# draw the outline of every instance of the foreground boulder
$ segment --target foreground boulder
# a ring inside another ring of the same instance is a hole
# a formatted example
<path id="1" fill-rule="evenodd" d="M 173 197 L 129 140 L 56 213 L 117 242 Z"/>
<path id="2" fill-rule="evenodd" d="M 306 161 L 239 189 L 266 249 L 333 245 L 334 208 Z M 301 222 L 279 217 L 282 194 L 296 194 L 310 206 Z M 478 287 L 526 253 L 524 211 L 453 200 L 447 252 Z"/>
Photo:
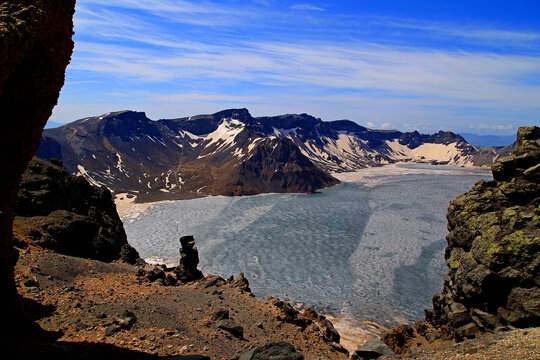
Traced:
<path id="1" fill-rule="evenodd" d="M 359 347 L 351 356 L 351 360 L 361 360 L 376 359 L 383 356 L 388 356 L 392 357 L 396 354 L 382 341 L 378 339 L 370 339 L 363 345 Z"/>
<path id="2" fill-rule="evenodd" d="M 433 310 L 426 310 L 426 320 L 437 328 L 449 329 L 458 340 L 473 337 L 480 332 L 491 331 L 504 326 L 527 327 L 540 325 L 540 278 L 539 274 L 540 260 L 540 127 L 519 128 L 515 149 L 512 156 L 503 158 L 492 166 L 494 181 L 478 181 L 471 190 L 452 201 L 447 213 L 449 233 L 447 237 L 448 244 L 445 255 L 449 271 L 445 278 L 443 291 L 433 296 Z"/>
<path id="3" fill-rule="evenodd" d="M 280 341 L 282 342 L 276 342 L 270 343 L 264 346 L 256 348 L 239 356 L 238 360 L 303 360 L 304 356 L 300 353 L 290 344 L 286 342 Z"/>
<path id="4" fill-rule="evenodd" d="M 139 258 L 138 252 L 128 244 L 125 232 L 109 190 L 104 187 L 94 187 L 81 177 L 72 177 L 64 168 L 59 160 L 48 162 L 34 157 L 22 177 L 16 208 L 16 216 L 15 223 L 16 231 L 36 245 L 64 254 L 109 262 L 119 260 L 134 264 Z"/>

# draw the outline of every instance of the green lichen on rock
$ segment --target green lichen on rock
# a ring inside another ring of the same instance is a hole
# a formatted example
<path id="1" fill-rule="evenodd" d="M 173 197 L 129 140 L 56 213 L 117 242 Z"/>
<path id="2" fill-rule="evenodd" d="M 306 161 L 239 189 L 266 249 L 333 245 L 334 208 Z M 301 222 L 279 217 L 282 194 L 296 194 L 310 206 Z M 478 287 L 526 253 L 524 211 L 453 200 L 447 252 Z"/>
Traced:
<path id="1" fill-rule="evenodd" d="M 454 248 L 456 249 L 452 249 L 451 254 L 449 258 L 447 258 L 447 263 L 448 267 L 452 270 L 457 270 L 459 267 L 461 262 L 461 258 L 465 252 L 460 248 Z"/>
<path id="2" fill-rule="evenodd" d="M 448 245 L 445 255 L 449 271 L 445 279 L 443 291 L 433 297 L 433 308 L 426 319 L 436 326 L 453 326 L 457 339 L 464 334 L 461 330 L 465 325 L 475 329 L 467 333 L 474 334 L 481 330 L 488 330 L 487 322 L 478 320 L 479 313 L 496 320 L 496 325 L 540 326 L 540 297 L 535 298 L 540 292 L 538 285 L 540 262 L 540 175 L 540 127 L 519 128 L 514 154 L 492 165 L 493 181 L 478 181 L 469 192 L 461 195 L 451 202 L 447 213 L 449 233 L 447 237 Z M 456 318 L 455 303 L 465 307 L 468 314 L 459 314 L 462 318 L 471 319 L 469 324 L 460 323 L 457 329 L 449 319 Z M 489 329 L 495 328 L 491 320 Z"/>

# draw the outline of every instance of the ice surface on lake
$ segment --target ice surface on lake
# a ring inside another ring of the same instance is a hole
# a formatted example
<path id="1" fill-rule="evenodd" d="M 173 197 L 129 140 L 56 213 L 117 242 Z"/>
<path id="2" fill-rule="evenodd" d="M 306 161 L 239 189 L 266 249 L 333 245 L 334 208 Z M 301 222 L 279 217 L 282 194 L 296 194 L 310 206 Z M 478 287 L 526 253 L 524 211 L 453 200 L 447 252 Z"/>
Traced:
<path id="1" fill-rule="evenodd" d="M 203 272 L 227 277 L 244 272 L 255 294 L 261 298 L 270 295 L 297 302 L 301 302 L 335 314 L 358 319 L 380 321 L 392 325 L 398 322 L 419 320 L 423 317 L 423 309 L 430 306 L 431 296 L 442 289 L 442 280 L 446 270 L 443 256 L 447 235 L 445 214 L 450 200 L 469 189 L 476 180 L 489 177 L 484 171 L 472 176 L 468 169 L 466 175 L 448 174 L 447 167 L 416 166 L 411 169 L 429 169 L 431 173 L 408 173 L 398 176 L 383 176 L 370 179 L 369 184 L 349 182 L 324 190 L 317 194 L 270 194 L 246 197 L 208 197 L 200 199 L 162 202 L 146 210 L 138 217 L 124 220 L 129 241 L 144 258 L 171 264 L 178 263 L 179 236 L 194 235 L 199 252 Z"/>

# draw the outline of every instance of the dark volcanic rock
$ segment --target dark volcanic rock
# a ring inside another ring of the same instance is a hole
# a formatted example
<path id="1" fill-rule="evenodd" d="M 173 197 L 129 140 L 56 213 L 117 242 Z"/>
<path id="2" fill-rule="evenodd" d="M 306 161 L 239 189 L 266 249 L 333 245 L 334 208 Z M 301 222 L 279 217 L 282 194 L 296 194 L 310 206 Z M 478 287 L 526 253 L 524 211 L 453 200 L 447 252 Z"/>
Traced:
<path id="1" fill-rule="evenodd" d="M 315 166 L 290 139 L 283 138 L 268 140 L 259 145 L 252 156 L 242 164 L 237 178 L 225 185 L 224 194 L 229 195 L 249 195 L 264 192 L 275 192 L 280 193 L 291 192 L 314 193 L 316 190 L 338 184 L 338 180 Z"/>
<path id="2" fill-rule="evenodd" d="M 165 286 L 172 286 L 202 279 L 204 276 L 201 271 L 197 268 L 199 261 L 198 253 L 193 236 L 182 236 L 180 239 L 181 246 L 180 251 L 181 257 L 179 265 L 171 268 L 161 264 L 149 269 L 140 268 L 138 271 L 138 276 L 147 281 L 152 282 L 157 282 Z M 212 286 L 220 286 L 226 282 L 219 276 L 210 275 L 199 283 L 206 288 Z"/>
<path id="3" fill-rule="evenodd" d="M 242 290 L 247 292 L 251 292 L 251 290 L 249 286 L 249 282 L 245 277 L 243 273 L 240 273 L 236 280 L 232 279 L 231 281 L 231 285 L 232 287 L 236 287 Z"/>
<path id="4" fill-rule="evenodd" d="M 416 335 L 415 329 L 409 325 L 400 325 L 384 335 L 382 339 L 383 343 L 392 351 L 397 354 L 403 354 L 407 352 L 410 346 L 409 341 L 415 337 Z"/>
<path id="5" fill-rule="evenodd" d="M 385 343 L 378 339 L 370 339 L 363 345 L 358 348 L 351 356 L 351 360 L 361 360 L 376 359 L 383 356 L 387 356 L 392 357 L 396 355 L 394 353 Z"/>
<path id="6" fill-rule="evenodd" d="M 230 333 L 234 336 L 241 339 L 243 338 L 244 330 L 242 326 L 236 323 L 231 319 L 227 318 L 227 319 L 218 320 L 216 323 L 215 327 L 226 331 Z"/>
<path id="7" fill-rule="evenodd" d="M 308 324 L 312 321 L 310 320 L 299 316 L 299 312 L 289 303 L 285 301 L 280 300 L 276 298 L 272 298 L 270 301 L 274 306 L 280 310 L 280 315 L 276 318 L 280 321 L 291 323 L 299 326 L 302 328 L 306 328 Z"/>
<path id="8" fill-rule="evenodd" d="M 63 254 L 88 258 L 105 261 L 122 260 L 127 262 L 134 263 L 139 259 L 138 253 L 128 244 L 122 223 L 118 215 L 110 191 L 104 187 L 98 188 L 91 185 L 82 177 L 73 178 L 63 167 L 60 161 L 46 162 L 38 158 L 34 158 L 22 176 L 16 208 L 16 221 L 17 229 L 22 232 L 35 244 Z"/>
<path id="9" fill-rule="evenodd" d="M 229 312 L 228 310 L 224 308 L 220 308 L 212 315 L 211 320 L 214 321 L 226 319 L 229 319 Z"/>
<path id="10" fill-rule="evenodd" d="M 182 236 L 180 239 L 181 247 L 180 252 L 181 256 L 180 263 L 174 270 L 174 272 L 179 280 L 183 282 L 198 280 L 203 278 L 204 276 L 201 271 L 197 267 L 199 262 L 198 251 L 196 247 L 194 246 L 195 242 L 193 236 Z"/>
<path id="11" fill-rule="evenodd" d="M 19 318 L 20 308 L 13 277 L 13 268 L 15 261 L 12 246 L 12 226 L 19 179 L 38 147 L 42 129 L 50 116 L 64 82 L 65 69 L 70 60 L 73 47 L 72 35 L 75 0 L 57 1 L 43 1 L 10 0 L 0 2 L 0 103 L 3 119 L 0 135 L 0 152 L 2 156 L 2 171 L 0 171 L 0 206 L 0 278 L 1 308 L 5 310 L 4 326 L 12 332 L 24 322 Z"/>
<path id="12" fill-rule="evenodd" d="M 433 311 L 426 311 L 426 320 L 438 327 L 449 327 L 457 339 L 473 337 L 479 332 L 492 330 L 507 324 L 520 327 L 540 325 L 540 292 L 539 288 L 540 246 L 540 177 L 537 172 L 540 167 L 540 127 L 519 128 L 515 149 L 512 156 L 503 158 L 492 166 L 494 182 L 478 181 L 471 190 L 452 201 L 447 213 L 449 233 L 447 237 L 448 245 L 445 254 L 449 270 L 445 278 L 443 291 L 433 297 Z"/>
<path id="13" fill-rule="evenodd" d="M 303 360 L 304 356 L 300 353 L 296 352 L 296 349 L 290 344 L 282 341 L 278 342 L 270 343 L 264 346 L 256 348 L 248 352 L 244 353 L 239 356 L 238 360 Z"/>

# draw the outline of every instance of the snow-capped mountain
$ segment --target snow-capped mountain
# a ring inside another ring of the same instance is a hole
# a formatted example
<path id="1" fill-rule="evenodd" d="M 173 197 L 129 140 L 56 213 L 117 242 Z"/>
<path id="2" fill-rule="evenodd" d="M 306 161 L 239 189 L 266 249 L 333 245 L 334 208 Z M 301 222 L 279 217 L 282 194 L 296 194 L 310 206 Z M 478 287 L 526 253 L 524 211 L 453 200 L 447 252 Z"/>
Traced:
<path id="1" fill-rule="evenodd" d="M 402 161 L 407 161 L 466 166 L 489 164 L 498 155 L 496 150 L 481 150 L 470 145 L 460 136 L 449 132 L 440 132 L 432 135 L 368 129 L 348 120 L 326 122 L 306 114 L 253 118 L 246 109 L 231 109 L 208 115 L 152 121 L 143 112 L 123 111 L 82 119 L 58 128 L 44 130 L 37 156 L 44 159 L 59 158 L 70 172 L 84 176 L 92 183 L 106 186 L 116 192 L 135 192 L 146 199 L 188 197 L 212 194 L 241 195 L 268 192 L 310 192 L 339 183 L 329 174 Z"/>

